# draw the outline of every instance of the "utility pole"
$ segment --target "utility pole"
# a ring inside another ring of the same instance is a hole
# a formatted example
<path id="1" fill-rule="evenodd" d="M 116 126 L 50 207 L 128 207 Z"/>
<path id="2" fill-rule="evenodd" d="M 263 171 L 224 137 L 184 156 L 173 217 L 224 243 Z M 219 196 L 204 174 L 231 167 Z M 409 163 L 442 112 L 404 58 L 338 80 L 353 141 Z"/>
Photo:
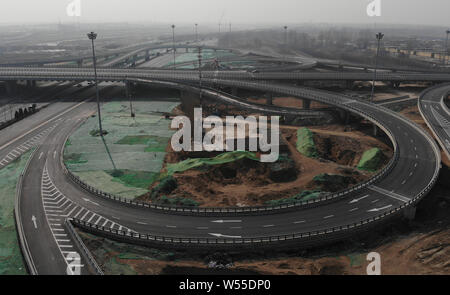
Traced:
<path id="1" fill-rule="evenodd" d="M 384 36 L 385 35 L 380 32 L 376 35 L 377 43 L 377 49 L 376 56 L 374 73 L 372 85 L 371 96 L 371 100 L 373 103 L 374 99 L 375 82 L 376 78 L 378 65 L 378 60 L 380 48 L 380 43 Z"/>
<path id="2" fill-rule="evenodd" d="M 173 69 L 177 68 L 176 67 L 176 57 L 175 40 L 175 26 L 174 24 L 170 27 L 172 28 L 173 38 Z"/>
<path id="3" fill-rule="evenodd" d="M 284 26 L 285 33 L 284 36 L 284 40 L 285 50 L 287 50 L 287 41 L 288 37 L 287 39 L 288 26 Z"/>
<path id="4" fill-rule="evenodd" d="M 200 105 L 202 102 L 202 69 L 201 71 L 202 63 L 202 49 L 200 45 L 198 48 L 198 63 L 199 81 L 199 88 L 200 90 L 199 95 Z"/>
<path id="5" fill-rule="evenodd" d="M 285 60 L 287 60 L 287 49 L 288 45 L 287 43 L 288 37 L 287 32 L 288 34 L 288 26 L 284 26 L 284 46 L 285 56 Z"/>
<path id="6" fill-rule="evenodd" d="M 92 43 L 93 61 L 95 79 L 96 95 L 98 111 L 99 126 L 100 136 L 103 137 L 103 133 L 101 116 L 100 103 L 99 95 L 98 82 L 97 76 L 96 59 L 94 41 L 97 37 L 97 33 L 91 32 L 87 34 L 88 38 L 90 39 Z"/>
<path id="7" fill-rule="evenodd" d="M 195 23 L 195 32 L 196 38 L 196 42 L 197 44 L 199 40 L 198 39 L 198 25 L 199 24 Z"/>
<path id="8" fill-rule="evenodd" d="M 447 63 L 448 49 L 448 42 L 450 31 L 450 30 L 447 30 L 446 33 L 445 51 L 444 53 L 443 62 L 443 63 L 445 67 Z"/>

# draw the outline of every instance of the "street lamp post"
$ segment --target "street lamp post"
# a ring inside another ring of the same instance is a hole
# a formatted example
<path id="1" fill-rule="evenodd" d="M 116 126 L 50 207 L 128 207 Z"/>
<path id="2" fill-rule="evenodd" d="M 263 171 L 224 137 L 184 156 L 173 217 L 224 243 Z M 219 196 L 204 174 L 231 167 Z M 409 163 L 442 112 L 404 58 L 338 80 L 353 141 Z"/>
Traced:
<path id="1" fill-rule="evenodd" d="M 447 63 L 448 49 L 448 42 L 450 31 L 450 30 L 447 30 L 446 32 L 446 36 L 445 49 L 443 61 L 445 67 Z"/>
<path id="2" fill-rule="evenodd" d="M 199 24 L 195 23 L 195 30 L 196 40 L 196 44 L 198 41 L 198 25 Z"/>
<path id="3" fill-rule="evenodd" d="M 287 34 L 288 26 L 284 26 L 285 33 L 284 35 L 284 39 L 285 51 L 287 48 Z"/>
<path id="4" fill-rule="evenodd" d="M 175 43 L 175 26 L 174 24 L 170 27 L 172 28 L 173 38 L 173 68 L 175 69 L 176 58 Z"/>
<path id="5" fill-rule="evenodd" d="M 374 73 L 372 85 L 371 96 L 371 100 L 373 103 L 374 97 L 375 83 L 377 72 L 378 64 L 378 60 L 380 48 L 380 43 L 384 36 L 385 35 L 380 32 L 376 35 L 377 41 L 377 51 L 376 56 Z"/>
<path id="6" fill-rule="evenodd" d="M 283 29 L 284 27 L 284 45 L 285 59 L 287 59 L 287 41 L 288 37 L 287 39 L 288 26 L 284 26 Z"/>
<path id="7" fill-rule="evenodd" d="M 202 49 L 200 45 L 198 48 L 198 63 L 199 81 L 199 87 L 200 91 L 199 93 L 200 105 L 202 102 L 202 73 L 201 69 L 202 65 Z"/>
<path id="8" fill-rule="evenodd" d="M 94 41 L 97 37 L 97 33 L 91 32 L 87 34 L 88 38 L 91 40 L 92 44 L 93 61 L 94 71 L 95 80 L 96 94 L 97 103 L 98 111 L 99 126 L 100 136 L 104 137 L 103 136 L 103 133 L 101 116 L 100 103 L 99 95 L 98 82 L 97 76 L 96 59 Z"/>

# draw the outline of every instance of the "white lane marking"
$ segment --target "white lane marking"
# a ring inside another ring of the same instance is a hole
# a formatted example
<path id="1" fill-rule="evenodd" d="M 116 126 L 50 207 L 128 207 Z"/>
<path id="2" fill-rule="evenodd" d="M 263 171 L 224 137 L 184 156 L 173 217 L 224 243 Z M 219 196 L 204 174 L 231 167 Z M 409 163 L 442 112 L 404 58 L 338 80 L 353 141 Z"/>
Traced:
<path id="1" fill-rule="evenodd" d="M 361 201 L 359 200 L 362 200 L 370 196 L 369 194 L 367 195 L 366 195 L 362 197 L 354 199 L 353 200 L 348 203 L 351 204 Z"/>
<path id="2" fill-rule="evenodd" d="M 360 208 L 352 208 L 354 209 L 350 209 L 349 212 L 352 212 L 358 210 Z"/>
<path id="3" fill-rule="evenodd" d="M 43 152 L 41 152 L 38 159 L 40 160 L 43 155 Z"/>
<path id="4" fill-rule="evenodd" d="M 242 227 L 240 226 L 236 227 L 230 227 L 230 229 L 242 229 Z"/>
<path id="5" fill-rule="evenodd" d="M 210 222 L 214 223 L 239 223 L 243 221 L 241 220 L 215 220 Z"/>
<path id="6" fill-rule="evenodd" d="M 370 189 L 377 192 L 392 198 L 401 201 L 406 202 L 410 201 L 410 199 L 406 197 L 393 192 L 390 192 L 386 190 L 376 186 L 371 185 L 373 186 L 369 186 L 369 190 Z"/>
<path id="7" fill-rule="evenodd" d="M 167 228 L 177 228 L 177 226 L 171 225 L 166 225 Z"/>
<path id="8" fill-rule="evenodd" d="M 210 235 L 220 238 L 232 238 L 237 239 L 242 238 L 241 236 L 237 236 L 225 235 L 218 233 L 207 233 Z"/>
<path id="9" fill-rule="evenodd" d="M 143 222 L 137 222 L 137 224 L 143 225 L 147 225 L 147 223 Z"/>
<path id="10" fill-rule="evenodd" d="M 33 215 L 31 219 L 34 225 L 34 228 L 37 229 L 36 217 Z"/>
<path id="11" fill-rule="evenodd" d="M 303 220 L 298 220 L 300 221 L 295 221 L 292 223 L 297 224 L 304 223 L 307 221 Z"/>
<path id="12" fill-rule="evenodd" d="M 270 225 L 263 225 L 264 228 L 270 227 L 274 227 L 276 225 L 272 224 L 268 224 Z"/>
<path id="13" fill-rule="evenodd" d="M 369 212 L 376 212 L 387 209 L 393 206 L 392 205 L 392 204 L 379 208 L 374 208 L 366 211 Z"/>
<path id="14" fill-rule="evenodd" d="M 90 223 L 91 221 L 96 215 L 95 213 L 92 213 L 92 215 L 88 221 L 86 222 Z"/>
<path id="15" fill-rule="evenodd" d="M 323 219 L 328 219 L 334 217 L 334 215 L 330 215 L 323 217 Z"/>
<path id="16" fill-rule="evenodd" d="M 83 198 L 84 201 L 87 202 L 91 203 L 97 206 L 99 206 L 99 204 L 95 202 L 94 202 L 87 198 Z"/>
<path id="17" fill-rule="evenodd" d="M 97 225 L 98 225 L 98 224 L 102 218 L 100 215 L 99 217 L 94 224 Z"/>

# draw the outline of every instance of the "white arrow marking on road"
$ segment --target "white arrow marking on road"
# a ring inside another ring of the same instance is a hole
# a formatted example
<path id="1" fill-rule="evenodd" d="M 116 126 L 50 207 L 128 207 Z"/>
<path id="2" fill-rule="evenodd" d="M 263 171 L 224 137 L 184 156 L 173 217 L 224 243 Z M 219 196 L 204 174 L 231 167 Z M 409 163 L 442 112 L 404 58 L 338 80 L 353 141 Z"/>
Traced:
<path id="1" fill-rule="evenodd" d="M 387 206 L 380 208 L 376 208 L 368 210 L 367 212 L 375 212 L 379 211 L 392 207 L 392 205 L 387 205 Z"/>
<path id="2" fill-rule="evenodd" d="M 38 159 L 40 160 L 43 155 L 43 152 L 41 152 Z"/>
<path id="3" fill-rule="evenodd" d="M 33 215 L 32 217 L 32 221 L 34 225 L 35 229 L 37 229 L 36 217 Z"/>
<path id="4" fill-rule="evenodd" d="M 360 198 L 353 199 L 353 200 L 348 203 L 351 204 L 361 201 L 359 200 L 361 200 L 366 198 L 370 196 L 368 195 L 366 195 Z"/>
<path id="5" fill-rule="evenodd" d="M 241 236 L 233 236 L 225 235 L 218 233 L 210 233 L 208 234 L 216 237 L 229 238 L 241 238 Z"/>
<path id="6" fill-rule="evenodd" d="M 210 222 L 217 223 L 239 223 L 243 221 L 241 220 L 215 220 Z"/>
<path id="7" fill-rule="evenodd" d="M 83 198 L 83 199 L 85 202 L 89 202 L 97 206 L 99 206 L 99 204 L 92 201 L 86 198 Z"/>

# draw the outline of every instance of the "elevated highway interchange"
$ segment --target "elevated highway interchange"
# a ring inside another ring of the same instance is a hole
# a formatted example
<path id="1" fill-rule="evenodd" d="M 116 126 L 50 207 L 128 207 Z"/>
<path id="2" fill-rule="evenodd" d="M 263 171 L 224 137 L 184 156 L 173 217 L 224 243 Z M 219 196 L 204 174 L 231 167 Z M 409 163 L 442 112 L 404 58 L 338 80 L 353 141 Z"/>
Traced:
<path id="1" fill-rule="evenodd" d="M 331 80 L 347 79 L 357 81 L 373 79 L 373 74 L 355 73 L 273 73 L 218 72 L 202 72 L 202 78 L 205 83 L 270 92 L 313 100 L 341 108 L 372 121 L 388 135 L 394 148 L 394 157 L 384 175 L 375 181 L 357 188 L 331 200 L 316 203 L 312 206 L 302 206 L 258 214 L 223 213 L 201 214 L 187 210 L 180 214 L 156 208 L 152 209 L 137 205 L 123 203 L 100 197 L 71 180 L 61 160 L 65 140 L 83 120 L 95 111 L 95 104 L 89 101 L 76 102 L 68 108 L 60 106 L 62 112 L 47 119 L 42 119 L 43 113 L 33 115 L 35 122 L 27 121 L 30 131 L 9 129 L 8 139 L 0 146 L 0 161 L 13 153 L 16 157 L 23 153 L 27 145 L 36 147 L 21 180 L 16 211 L 21 234 L 26 244 L 23 250 L 33 274 L 61 274 L 67 272 L 67 255 L 74 252 L 83 254 L 83 250 L 70 234 L 70 223 L 94 233 L 129 242 L 155 246 L 182 248 L 211 248 L 246 251 L 255 247 L 298 247 L 314 245 L 348 237 L 412 210 L 433 186 L 438 176 L 441 162 L 439 149 L 432 138 L 418 126 L 388 109 L 364 101 L 325 91 L 281 84 L 273 81 L 318 79 Z M 99 79 L 103 81 L 124 81 L 159 84 L 185 90 L 199 82 L 198 71 L 163 71 L 116 69 L 99 69 Z M 9 67 L 0 69 L 0 80 L 33 80 L 84 81 L 93 79 L 92 70 L 75 68 L 43 68 Z M 389 81 L 450 81 L 449 74 L 415 74 L 379 73 L 376 80 Z M 83 273 L 93 272 L 95 267 L 88 255 L 84 254 L 81 259 Z M 274 112 L 272 107 L 259 105 L 258 112 Z M 221 101 L 238 105 L 243 103 L 224 96 Z M 217 94 L 204 89 L 204 95 L 217 98 Z M 427 96 L 427 92 L 421 96 L 421 102 Z M 300 111 L 285 109 L 293 114 Z"/>

